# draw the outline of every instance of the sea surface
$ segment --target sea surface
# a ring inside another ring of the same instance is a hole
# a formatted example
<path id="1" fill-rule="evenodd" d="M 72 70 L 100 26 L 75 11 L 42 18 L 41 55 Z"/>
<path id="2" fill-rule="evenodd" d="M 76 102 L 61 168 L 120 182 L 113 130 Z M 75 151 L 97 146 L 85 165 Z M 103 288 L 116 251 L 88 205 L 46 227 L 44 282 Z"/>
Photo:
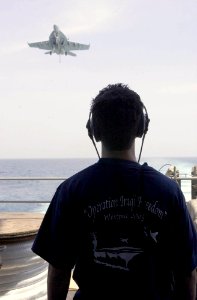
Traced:
<path id="1" fill-rule="evenodd" d="M 0 203 L 0 211 L 30 211 L 34 212 L 37 211 L 42 212 L 46 211 L 48 204 L 33 203 L 35 204 L 27 203 L 6 203 L 9 201 L 51 201 L 52 198 L 58 186 L 63 180 L 17 180 L 6 180 L 9 177 L 60 177 L 67 178 L 86 167 L 96 162 L 98 159 L 73 159 L 0 159 L 0 179 L 5 178 L 4 180 L 0 180 L 0 201 L 5 201 L 4 203 Z M 176 166 L 180 174 L 187 176 L 191 175 L 191 171 L 193 166 L 197 165 L 197 157 L 182 157 L 177 158 L 163 157 L 155 157 L 143 158 L 142 156 L 141 163 L 146 162 L 164 175 L 170 165 Z M 187 201 L 191 199 L 191 181 L 184 181 L 182 184 L 182 190 Z"/>

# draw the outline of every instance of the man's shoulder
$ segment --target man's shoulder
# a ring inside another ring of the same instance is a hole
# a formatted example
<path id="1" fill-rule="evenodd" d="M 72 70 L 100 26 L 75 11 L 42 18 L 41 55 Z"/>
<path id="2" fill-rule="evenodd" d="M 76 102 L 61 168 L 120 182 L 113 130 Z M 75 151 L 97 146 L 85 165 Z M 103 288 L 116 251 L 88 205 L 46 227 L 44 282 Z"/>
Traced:
<path id="1" fill-rule="evenodd" d="M 64 184 L 66 185 L 68 184 L 69 185 L 73 183 L 81 181 L 81 180 L 84 181 L 88 180 L 89 178 L 93 176 L 93 175 L 96 171 L 98 167 L 98 163 L 95 163 L 83 169 L 69 177 L 61 184 L 64 185 Z"/>
<path id="2" fill-rule="evenodd" d="M 142 167 L 144 171 L 144 177 L 145 181 L 152 185 L 156 187 L 160 187 L 163 190 L 167 190 L 170 192 L 174 192 L 180 189 L 177 183 L 177 182 L 165 175 L 160 172 L 152 167 L 147 165 L 148 164 L 144 164 Z"/>

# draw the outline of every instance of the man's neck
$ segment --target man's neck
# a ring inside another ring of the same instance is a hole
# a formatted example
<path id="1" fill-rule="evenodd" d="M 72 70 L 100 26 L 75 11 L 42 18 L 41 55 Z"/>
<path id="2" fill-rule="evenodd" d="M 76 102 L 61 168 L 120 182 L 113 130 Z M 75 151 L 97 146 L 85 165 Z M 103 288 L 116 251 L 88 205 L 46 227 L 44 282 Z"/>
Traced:
<path id="1" fill-rule="evenodd" d="M 127 150 L 116 151 L 108 150 L 103 144 L 102 147 L 102 158 L 115 158 L 119 159 L 128 160 L 135 162 L 137 162 L 135 154 L 135 148 L 134 144 Z"/>

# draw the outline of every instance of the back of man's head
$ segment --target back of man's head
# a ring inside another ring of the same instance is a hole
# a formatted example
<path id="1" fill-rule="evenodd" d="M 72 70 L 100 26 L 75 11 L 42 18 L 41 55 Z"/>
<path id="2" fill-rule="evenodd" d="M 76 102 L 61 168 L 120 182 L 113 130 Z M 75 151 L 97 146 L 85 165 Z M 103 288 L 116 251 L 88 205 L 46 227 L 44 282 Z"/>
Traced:
<path id="1" fill-rule="evenodd" d="M 108 150 L 117 151 L 125 150 L 129 149 L 133 142 L 135 137 L 139 136 L 139 128 L 141 125 L 143 116 L 143 104 L 140 99 L 140 96 L 135 92 L 129 89 L 128 86 L 119 83 L 110 85 L 100 91 L 98 95 L 93 99 L 91 107 L 92 117 L 92 130 L 96 141 L 101 141 L 105 146 Z"/>

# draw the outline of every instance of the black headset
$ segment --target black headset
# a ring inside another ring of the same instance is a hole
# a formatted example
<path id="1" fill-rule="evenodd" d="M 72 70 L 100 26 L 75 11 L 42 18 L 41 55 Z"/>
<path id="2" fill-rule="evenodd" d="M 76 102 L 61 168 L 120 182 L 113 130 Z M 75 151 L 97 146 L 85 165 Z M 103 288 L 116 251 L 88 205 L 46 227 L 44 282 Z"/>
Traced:
<path id="1" fill-rule="evenodd" d="M 93 128 L 91 114 L 92 116 L 92 111 L 90 111 L 89 116 L 89 118 L 87 122 L 86 127 L 88 131 L 88 135 L 92 142 L 94 146 L 97 153 L 99 160 L 100 158 L 100 156 L 98 150 L 96 146 L 96 144 L 94 140 L 94 136 L 95 138 L 95 139 L 98 143 L 100 140 L 100 135 L 97 131 L 95 134 L 95 130 Z"/>
<path id="2" fill-rule="evenodd" d="M 148 128 L 150 120 L 148 114 L 147 110 L 144 104 L 143 103 L 142 101 L 141 103 L 142 107 L 142 111 L 141 114 L 138 128 L 137 132 L 136 137 L 142 138 L 141 146 L 139 155 L 138 159 L 138 163 L 139 163 L 141 156 L 142 151 L 145 137 L 147 132 L 148 132 Z"/>
<path id="3" fill-rule="evenodd" d="M 148 113 L 146 108 L 144 104 L 141 101 L 142 109 L 139 122 L 138 129 L 136 135 L 136 137 L 142 138 L 144 134 L 145 136 L 146 134 L 147 133 L 150 120 L 148 116 Z"/>
<path id="4" fill-rule="evenodd" d="M 136 137 L 141 138 L 142 138 L 142 140 L 140 152 L 138 159 L 138 163 L 139 163 L 141 156 L 143 146 L 145 137 L 147 132 L 148 132 L 148 128 L 150 120 L 148 116 L 148 113 L 146 108 L 142 101 L 141 103 L 142 107 L 141 114 L 137 131 L 136 136 Z M 88 131 L 88 135 L 90 138 L 94 146 L 98 156 L 100 159 L 100 156 L 94 140 L 95 137 L 96 142 L 99 142 L 101 140 L 100 135 L 100 134 L 94 127 L 93 129 L 92 118 L 92 111 L 90 111 L 89 116 L 89 118 L 87 122 L 86 127 Z"/>

